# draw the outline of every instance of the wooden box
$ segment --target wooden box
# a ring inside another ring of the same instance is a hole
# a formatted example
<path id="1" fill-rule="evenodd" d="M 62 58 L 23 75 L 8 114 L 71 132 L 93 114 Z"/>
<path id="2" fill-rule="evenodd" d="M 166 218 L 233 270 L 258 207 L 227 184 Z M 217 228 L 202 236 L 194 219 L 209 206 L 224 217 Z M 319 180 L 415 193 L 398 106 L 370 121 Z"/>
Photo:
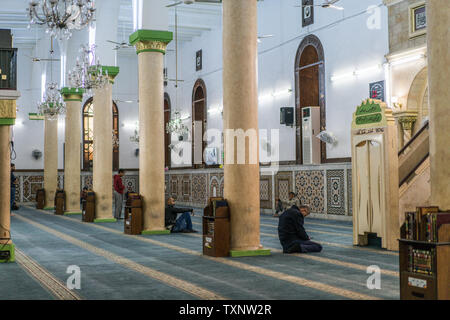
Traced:
<path id="1" fill-rule="evenodd" d="M 229 208 L 228 206 L 220 207 L 214 209 L 213 202 L 215 200 L 223 201 L 225 199 L 219 198 L 211 198 L 208 206 L 204 210 L 204 214 L 202 220 L 203 228 L 203 254 L 206 255 L 216 257 L 224 257 L 229 256 L 230 248 L 230 229 Z"/>
<path id="2" fill-rule="evenodd" d="M 36 193 L 36 208 L 41 210 L 44 209 L 45 205 L 45 189 L 38 189 Z"/>
<path id="3" fill-rule="evenodd" d="M 55 195 L 55 214 L 58 215 L 63 215 L 65 211 L 65 191 L 61 190 L 57 190 L 56 194 Z"/>
<path id="4" fill-rule="evenodd" d="M 84 203 L 83 202 L 82 221 L 85 222 L 94 222 L 95 216 L 95 194 L 92 190 L 87 192 L 87 197 Z"/>
<path id="5" fill-rule="evenodd" d="M 125 209 L 124 226 L 124 233 L 132 235 L 138 235 L 142 233 L 143 226 L 142 205 L 142 199 L 140 195 L 134 193 L 130 193 L 126 203 Z"/>

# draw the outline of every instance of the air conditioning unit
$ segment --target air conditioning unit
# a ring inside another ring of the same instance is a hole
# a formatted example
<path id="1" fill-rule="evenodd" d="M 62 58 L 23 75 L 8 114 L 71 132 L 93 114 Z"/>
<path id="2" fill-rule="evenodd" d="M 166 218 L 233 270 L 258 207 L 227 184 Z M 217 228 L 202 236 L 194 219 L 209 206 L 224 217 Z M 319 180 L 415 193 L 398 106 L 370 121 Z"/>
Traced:
<path id="1" fill-rule="evenodd" d="M 301 109 L 302 115 L 302 146 L 303 164 L 320 164 L 321 159 L 320 144 L 320 140 L 315 136 L 320 133 L 320 107 L 311 107 L 304 107 Z"/>

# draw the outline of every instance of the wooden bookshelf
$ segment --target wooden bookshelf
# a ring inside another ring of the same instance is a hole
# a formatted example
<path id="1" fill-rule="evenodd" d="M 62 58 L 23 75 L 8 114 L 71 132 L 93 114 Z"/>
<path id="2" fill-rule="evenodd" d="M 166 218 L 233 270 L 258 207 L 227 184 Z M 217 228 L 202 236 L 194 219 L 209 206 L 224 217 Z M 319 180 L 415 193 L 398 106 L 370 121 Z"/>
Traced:
<path id="1" fill-rule="evenodd" d="M 400 230 L 401 239 L 399 239 L 400 292 L 400 298 L 403 300 L 450 300 L 450 223 L 446 222 L 436 227 L 438 241 L 430 241 L 424 240 L 423 234 L 419 235 L 419 239 L 407 239 L 406 223 L 403 224 Z M 424 273 L 425 271 L 415 268 L 414 254 L 427 253 L 431 260 L 431 265 L 430 274 Z"/>
<path id="2" fill-rule="evenodd" d="M 205 207 L 202 220 L 203 224 L 203 254 L 206 255 L 216 257 L 224 257 L 229 256 L 230 246 L 230 230 L 229 207 L 225 206 L 216 208 L 215 209 L 213 203 L 215 200 L 222 201 L 225 199 L 219 198 L 210 198 L 209 204 Z"/>

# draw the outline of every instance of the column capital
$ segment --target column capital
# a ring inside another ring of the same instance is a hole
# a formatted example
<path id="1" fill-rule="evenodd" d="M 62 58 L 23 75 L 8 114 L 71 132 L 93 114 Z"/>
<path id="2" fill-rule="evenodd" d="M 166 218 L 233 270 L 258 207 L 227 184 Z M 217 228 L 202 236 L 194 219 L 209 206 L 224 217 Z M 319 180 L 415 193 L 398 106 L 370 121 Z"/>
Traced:
<path id="1" fill-rule="evenodd" d="M 130 44 L 135 46 L 137 54 L 144 52 L 159 52 L 165 54 L 166 48 L 168 44 L 172 41 L 173 37 L 173 33 L 169 31 L 151 30 L 142 29 L 137 31 L 130 35 L 129 40 Z"/>
<path id="2" fill-rule="evenodd" d="M 113 85 L 115 77 L 119 74 L 120 68 L 116 66 L 110 66 L 102 65 L 101 67 L 103 75 L 104 74 L 108 73 L 107 74 L 109 78 L 110 83 L 112 83 Z M 90 71 L 95 72 L 96 69 L 97 71 L 97 66 L 92 66 L 91 68 L 90 66 Z"/>
<path id="3" fill-rule="evenodd" d="M 0 126 L 11 126 L 15 124 L 16 114 L 16 100 L 0 100 Z"/>
<path id="4" fill-rule="evenodd" d="M 80 88 L 75 88 L 63 87 L 60 92 L 65 102 L 70 101 L 77 101 L 81 102 L 82 100 L 83 95 L 85 91 L 84 89 Z"/>

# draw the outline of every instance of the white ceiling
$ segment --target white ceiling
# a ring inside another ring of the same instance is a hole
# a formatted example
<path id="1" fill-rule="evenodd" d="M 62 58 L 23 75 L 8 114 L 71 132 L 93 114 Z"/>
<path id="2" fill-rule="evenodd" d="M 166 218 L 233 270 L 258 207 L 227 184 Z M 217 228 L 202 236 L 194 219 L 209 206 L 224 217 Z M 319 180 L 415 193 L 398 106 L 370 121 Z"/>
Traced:
<path id="1" fill-rule="evenodd" d="M 200 36 L 203 32 L 211 30 L 221 25 L 222 15 L 222 9 L 220 4 L 210 4 L 206 3 L 198 4 L 190 4 L 192 5 L 182 4 L 176 7 L 178 18 L 178 41 L 190 41 L 195 37 Z M 0 29 L 11 29 L 14 36 L 14 44 L 21 46 L 33 46 L 36 41 L 38 28 L 35 25 L 28 29 L 29 21 L 26 10 L 28 6 L 29 0 L 2 0 L 0 12 Z M 120 0 L 120 14 L 118 18 L 118 41 L 127 41 L 129 36 L 133 31 L 132 0 Z M 175 33 L 175 7 L 169 8 L 169 30 Z M 164 0 L 168 5 L 176 1 L 170 0 Z"/>

